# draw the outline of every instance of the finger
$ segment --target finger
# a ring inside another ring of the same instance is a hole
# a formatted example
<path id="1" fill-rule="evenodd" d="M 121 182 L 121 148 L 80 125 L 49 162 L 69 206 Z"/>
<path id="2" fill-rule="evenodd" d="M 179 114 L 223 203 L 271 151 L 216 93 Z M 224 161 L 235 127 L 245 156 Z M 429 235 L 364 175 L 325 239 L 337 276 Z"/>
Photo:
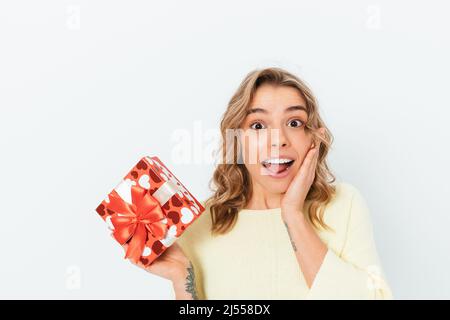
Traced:
<path id="1" fill-rule="evenodd" d="M 316 149 L 314 157 L 314 161 L 316 165 L 317 162 L 320 154 L 320 148 L 321 142 L 319 142 L 315 148 Z"/>
<path id="2" fill-rule="evenodd" d="M 317 158 L 315 154 L 308 168 L 308 171 L 309 175 L 315 171 L 315 168 L 317 164 Z M 318 152 L 314 153 L 317 154 L 317 153 Z"/>
<path id="3" fill-rule="evenodd" d="M 317 166 L 319 155 L 321 141 L 319 138 L 315 138 L 313 142 L 314 156 L 309 169 L 310 173 L 311 171 L 315 173 L 315 169 Z M 318 131 L 320 136 L 323 136 L 324 132 L 324 128 L 319 128 Z"/>
<path id="4" fill-rule="evenodd" d="M 315 155 L 316 149 L 314 148 L 312 149 L 310 149 L 304 159 L 299 169 L 299 171 L 295 178 L 299 179 L 300 180 L 307 178 L 309 175 L 311 164 L 314 158 L 314 153 Z"/>
<path id="5" fill-rule="evenodd" d="M 315 143 L 313 161 L 314 166 L 316 164 L 314 163 L 318 160 L 320 148 L 321 142 L 319 141 L 316 143 Z"/>
<path id="6" fill-rule="evenodd" d="M 315 175 L 316 170 L 318 162 L 320 146 L 320 141 L 318 145 L 317 145 L 314 157 L 314 159 L 310 168 L 310 172 L 311 176 L 310 175 L 311 180 L 313 180 Z"/>
<path id="7" fill-rule="evenodd" d="M 309 150 L 307 155 L 302 166 L 305 171 L 307 176 L 310 177 L 312 171 L 315 171 L 315 167 L 317 163 L 318 156 L 319 150 L 319 145 L 313 143 L 314 147 L 313 147 Z"/>
<path id="8" fill-rule="evenodd" d="M 303 162 L 302 167 L 305 169 L 303 170 L 308 170 L 310 167 L 312 163 L 317 152 L 317 148 L 313 148 L 309 150 Z"/>

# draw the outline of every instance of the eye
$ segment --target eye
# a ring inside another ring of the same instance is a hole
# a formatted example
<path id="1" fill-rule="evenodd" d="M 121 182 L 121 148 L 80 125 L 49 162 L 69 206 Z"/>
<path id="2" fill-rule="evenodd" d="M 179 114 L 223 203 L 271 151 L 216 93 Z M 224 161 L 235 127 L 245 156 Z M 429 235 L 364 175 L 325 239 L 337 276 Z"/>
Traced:
<path id="1" fill-rule="evenodd" d="M 250 127 L 251 129 L 258 130 L 263 129 L 265 128 L 263 124 L 260 122 L 255 122 L 251 124 Z"/>
<path id="2" fill-rule="evenodd" d="M 303 121 L 298 119 L 296 119 L 289 121 L 288 125 L 295 128 L 297 127 L 301 127 L 304 123 Z"/>

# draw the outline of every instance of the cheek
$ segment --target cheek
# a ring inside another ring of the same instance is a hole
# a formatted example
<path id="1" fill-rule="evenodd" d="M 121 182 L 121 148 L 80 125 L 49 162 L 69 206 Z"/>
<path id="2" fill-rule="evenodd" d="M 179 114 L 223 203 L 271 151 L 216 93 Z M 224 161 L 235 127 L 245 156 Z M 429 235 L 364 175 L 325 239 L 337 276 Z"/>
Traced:
<path id="1" fill-rule="evenodd" d="M 301 165 L 301 164 L 312 146 L 312 139 L 313 138 L 309 137 L 305 139 L 304 139 L 295 145 L 294 146 L 295 149 L 298 156 L 298 161 L 297 165 Z"/>

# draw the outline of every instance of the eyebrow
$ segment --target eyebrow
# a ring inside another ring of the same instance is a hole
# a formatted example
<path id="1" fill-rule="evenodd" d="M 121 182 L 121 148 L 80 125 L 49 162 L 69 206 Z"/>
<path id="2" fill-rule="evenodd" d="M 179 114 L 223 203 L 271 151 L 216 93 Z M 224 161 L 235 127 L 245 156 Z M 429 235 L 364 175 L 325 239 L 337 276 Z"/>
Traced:
<path id="1" fill-rule="evenodd" d="M 293 106 L 288 107 L 285 109 L 285 113 L 287 112 L 298 111 L 298 110 L 307 112 L 307 110 L 305 106 L 301 105 L 295 105 Z M 249 114 L 258 113 L 268 114 L 268 112 L 266 109 L 258 107 L 254 108 L 250 108 L 252 109 L 248 110 L 247 115 Z"/>

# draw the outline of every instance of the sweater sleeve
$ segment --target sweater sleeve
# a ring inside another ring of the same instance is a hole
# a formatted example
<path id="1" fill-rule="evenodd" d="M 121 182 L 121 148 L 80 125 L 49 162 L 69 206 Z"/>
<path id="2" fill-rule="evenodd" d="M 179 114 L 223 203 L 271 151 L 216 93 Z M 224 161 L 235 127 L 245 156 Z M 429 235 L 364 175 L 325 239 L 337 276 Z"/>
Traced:
<path id="1" fill-rule="evenodd" d="M 308 299 L 393 299 L 392 293 L 386 281 L 379 260 L 373 236 L 372 224 L 370 218 L 370 212 L 364 199 L 357 189 L 353 187 L 353 192 L 351 199 L 344 245 L 341 252 L 336 252 L 329 247 L 320 268 L 306 297 Z"/>

